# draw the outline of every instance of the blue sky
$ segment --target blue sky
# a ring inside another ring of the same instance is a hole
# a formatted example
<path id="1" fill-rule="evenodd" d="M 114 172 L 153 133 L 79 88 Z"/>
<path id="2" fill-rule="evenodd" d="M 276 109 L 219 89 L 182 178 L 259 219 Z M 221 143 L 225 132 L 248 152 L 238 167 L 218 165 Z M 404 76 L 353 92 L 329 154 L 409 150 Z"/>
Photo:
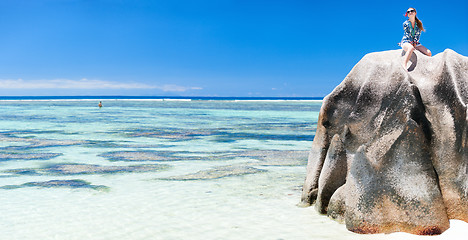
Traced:
<path id="1" fill-rule="evenodd" d="M 427 31 L 421 35 L 421 42 L 435 54 L 449 48 L 468 57 L 468 0 L 424 1 L 311 1 L 207 0 L 203 1 L 187 0 L 20 0 L 0 0 L 0 95 L 124 95 L 177 96 L 323 97 L 333 90 L 364 55 L 370 52 L 397 49 L 403 33 L 402 24 L 405 19 L 404 13 L 408 7 L 415 7 Z"/>

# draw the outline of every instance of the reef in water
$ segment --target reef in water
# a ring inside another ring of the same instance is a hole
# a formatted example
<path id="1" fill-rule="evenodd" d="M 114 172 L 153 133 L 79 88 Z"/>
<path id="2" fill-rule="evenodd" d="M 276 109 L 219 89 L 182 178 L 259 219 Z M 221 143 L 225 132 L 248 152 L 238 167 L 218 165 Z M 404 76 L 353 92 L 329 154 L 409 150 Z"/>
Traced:
<path id="1" fill-rule="evenodd" d="M 68 175 L 91 174 L 106 174 L 123 173 L 146 172 L 152 172 L 164 170 L 168 169 L 171 166 L 163 164 L 147 164 L 127 166 L 108 166 L 85 164 L 51 164 L 53 165 L 48 165 L 42 168 L 32 168 L 14 169 L 5 171 L 6 173 L 10 173 L 22 175 Z"/>
<path id="2" fill-rule="evenodd" d="M 82 188 L 91 189 L 101 191 L 105 191 L 109 190 L 109 187 L 102 185 L 93 185 L 90 183 L 86 181 L 78 179 L 74 179 L 72 180 L 54 180 L 38 182 L 29 182 L 19 185 L 8 185 L 1 187 L 0 188 L 1 189 L 14 189 L 30 187 L 53 188 L 73 188 L 71 189 Z"/>
<path id="3" fill-rule="evenodd" d="M 213 168 L 214 169 L 203 170 L 195 173 L 178 176 L 176 176 L 165 178 L 159 178 L 162 180 L 177 180 L 181 181 L 194 180 L 204 180 L 224 178 L 224 177 L 239 176 L 258 173 L 262 172 L 266 172 L 266 170 L 258 169 L 253 167 L 245 166 L 236 166 L 233 165 L 229 166 L 224 166 Z"/>
<path id="4" fill-rule="evenodd" d="M 47 160 L 63 155 L 60 153 L 24 153 L 10 152 L 4 153 L 0 152 L 0 161 L 22 160 Z"/>

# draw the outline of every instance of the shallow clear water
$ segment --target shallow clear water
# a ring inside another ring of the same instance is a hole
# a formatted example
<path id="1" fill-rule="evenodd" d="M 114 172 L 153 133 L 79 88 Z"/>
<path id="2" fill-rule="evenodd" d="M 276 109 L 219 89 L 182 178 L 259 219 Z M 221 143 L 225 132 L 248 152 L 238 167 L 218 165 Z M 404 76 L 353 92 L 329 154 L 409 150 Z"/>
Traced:
<path id="1" fill-rule="evenodd" d="M 0 239 L 240 239 L 371 239 L 426 238 L 399 233 L 388 235 L 358 235 L 347 231 L 344 226 L 316 213 L 315 209 L 297 207 L 304 178 L 308 150 L 313 139 L 321 101 L 185 101 L 105 100 L 103 108 L 99 109 L 96 101 L 57 101 L 0 101 Z M 451 239 L 466 234 L 466 225 L 455 221 L 452 228 L 436 239 Z"/>

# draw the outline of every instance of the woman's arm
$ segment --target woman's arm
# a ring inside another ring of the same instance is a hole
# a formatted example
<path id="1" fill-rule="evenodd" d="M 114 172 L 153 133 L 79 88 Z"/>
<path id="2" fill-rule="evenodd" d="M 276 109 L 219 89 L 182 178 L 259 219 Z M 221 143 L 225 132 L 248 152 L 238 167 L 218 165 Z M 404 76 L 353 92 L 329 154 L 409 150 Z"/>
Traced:
<path id="1" fill-rule="evenodd" d="M 412 38 L 410 24 L 408 21 L 406 21 L 403 23 L 404 35 L 405 38 L 411 40 L 409 41 L 413 41 L 413 36 Z"/>

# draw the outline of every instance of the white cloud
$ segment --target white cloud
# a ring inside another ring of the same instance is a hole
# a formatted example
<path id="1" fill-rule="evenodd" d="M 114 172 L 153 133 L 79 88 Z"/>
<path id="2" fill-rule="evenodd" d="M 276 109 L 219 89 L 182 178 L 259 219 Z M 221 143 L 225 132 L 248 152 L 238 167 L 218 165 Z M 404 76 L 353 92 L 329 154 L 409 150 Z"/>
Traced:
<path id="1" fill-rule="evenodd" d="M 199 87 L 188 87 L 176 85 L 171 85 L 167 84 L 169 85 L 157 86 L 154 87 L 158 89 L 159 89 L 165 92 L 184 92 L 188 90 L 200 90 L 203 88 Z"/>
<path id="2" fill-rule="evenodd" d="M 191 87 L 167 84 L 165 85 L 150 85 L 142 83 L 125 83 L 108 81 L 83 79 L 79 80 L 60 79 L 48 80 L 26 80 L 18 79 L 14 80 L 10 79 L 0 79 L 0 89 L 157 89 L 166 92 L 184 92 L 190 90 L 200 90 L 203 88 L 197 87 Z"/>

